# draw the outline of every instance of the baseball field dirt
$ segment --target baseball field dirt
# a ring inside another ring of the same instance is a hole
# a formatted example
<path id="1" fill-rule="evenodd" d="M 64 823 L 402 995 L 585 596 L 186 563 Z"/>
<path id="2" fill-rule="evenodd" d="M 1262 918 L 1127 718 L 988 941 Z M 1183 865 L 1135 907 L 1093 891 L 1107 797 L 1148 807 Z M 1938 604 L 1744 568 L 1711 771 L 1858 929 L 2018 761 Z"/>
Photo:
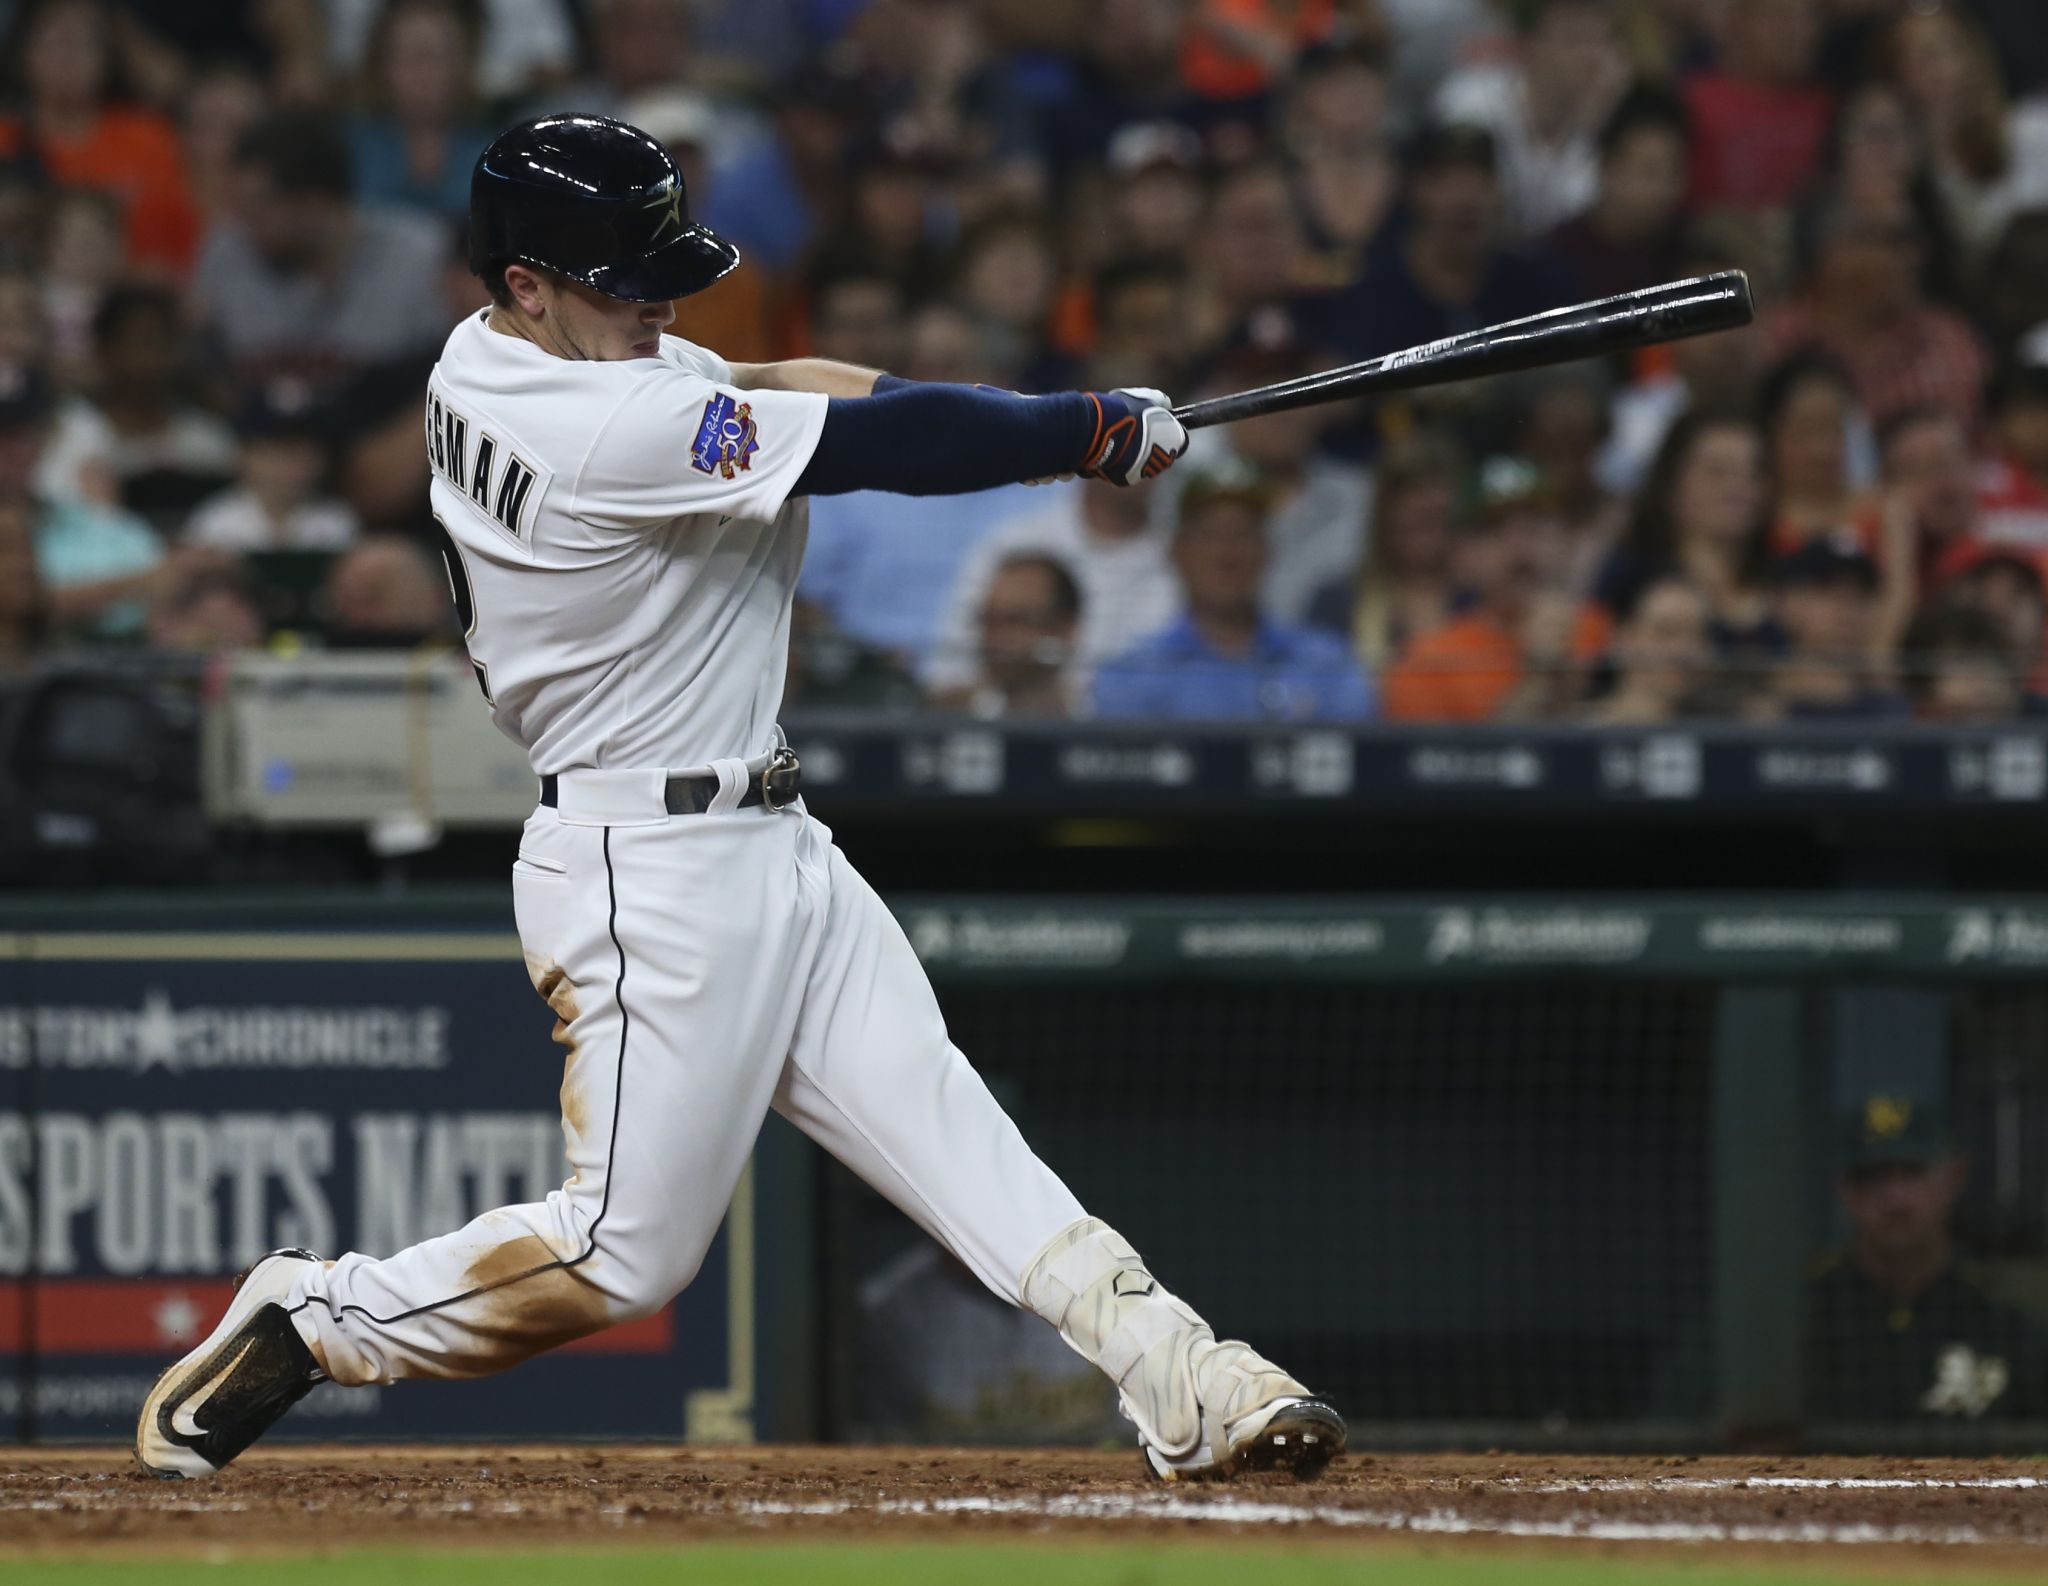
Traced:
<path id="1" fill-rule="evenodd" d="M 1442 1586 L 1681 1578 L 1692 1583 L 1849 1579 L 1967 1582 L 2048 1572 L 2048 1464 L 2037 1462 L 1350 1455 L 1314 1486 L 1277 1478 L 1220 1487 L 1162 1487 L 1141 1477 L 1135 1453 L 908 1449 L 332 1446 L 258 1451 L 212 1482 L 160 1482 L 139 1475 L 121 1450 L 11 1450 L 0 1459 L 0 1578 L 86 1584 L 271 1581 L 288 1558 L 294 1582 L 514 1582 L 574 1578 L 561 1550 L 601 1554 L 606 1586 L 642 1580 L 956 1582 L 985 1586 L 1044 1580 L 1055 1549 L 1061 1586 L 1273 1582 L 1286 1586 L 1388 1579 Z"/>

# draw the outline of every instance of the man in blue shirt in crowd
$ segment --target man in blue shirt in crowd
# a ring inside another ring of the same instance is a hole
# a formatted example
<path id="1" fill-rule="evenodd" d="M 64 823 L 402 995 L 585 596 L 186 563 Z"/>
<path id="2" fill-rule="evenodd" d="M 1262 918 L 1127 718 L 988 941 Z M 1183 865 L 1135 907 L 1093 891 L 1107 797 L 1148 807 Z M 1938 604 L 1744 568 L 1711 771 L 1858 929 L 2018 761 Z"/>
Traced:
<path id="1" fill-rule="evenodd" d="M 1169 626 L 1099 669 L 1092 701 L 1097 716 L 1202 719 L 1356 720 L 1375 713 L 1372 686 L 1342 642 L 1319 631 L 1275 623 L 1260 614 L 1259 593 L 1268 555 L 1264 525 L 1269 495 L 1254 473 L 1238 469 L 1195 479 L 1183 493 L 1171 557 L 1184 594 L 1184 610 Z"/>

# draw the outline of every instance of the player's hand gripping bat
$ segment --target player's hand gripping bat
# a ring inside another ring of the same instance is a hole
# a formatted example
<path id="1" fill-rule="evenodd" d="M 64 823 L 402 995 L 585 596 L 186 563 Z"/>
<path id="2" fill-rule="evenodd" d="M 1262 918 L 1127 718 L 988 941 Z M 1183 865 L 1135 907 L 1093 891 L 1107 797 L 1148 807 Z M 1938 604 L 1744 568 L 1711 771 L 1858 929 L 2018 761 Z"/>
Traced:
<path id="1" fill-rule="evenodd" d="M 1308 376 L 1176 407 L 1172 412 L 1188 430 L 1330 402 L 1560 364 L 1739 327 L 1753 320 L 1754 308 L 1747 276 L 1733 269 L 1546 312 Z"/>

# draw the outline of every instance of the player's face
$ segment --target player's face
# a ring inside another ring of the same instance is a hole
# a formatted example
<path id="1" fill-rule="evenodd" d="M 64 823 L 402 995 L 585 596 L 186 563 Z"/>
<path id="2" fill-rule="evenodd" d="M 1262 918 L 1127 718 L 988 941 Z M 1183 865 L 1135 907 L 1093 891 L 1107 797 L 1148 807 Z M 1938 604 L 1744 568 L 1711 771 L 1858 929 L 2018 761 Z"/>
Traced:
<path id="1" fill-rule="evenodd" d="M 1856 1230 L 1858 1240 L 1874 1255 L 1897 1260 L 1926 1250 L 1946 1237 L 1950 1216 L 1962 1187 L 1965 1169 L 1960 1161 L 1952 1159 L 1934 1163 L 1896 1163 L 1872 1165 L 1847 1175 L 1841 1183 L 1841 1200 Z"/>
<path id="2" fill-rule="evenodd" d="M 591 361 L 620 361 L 658 355 L 661 331 L 675 319 L 673 302 L 634 303 L 607 296 L 572 280 L 541 281 L 540 285 L 547 327 L 559 355 Z"/>

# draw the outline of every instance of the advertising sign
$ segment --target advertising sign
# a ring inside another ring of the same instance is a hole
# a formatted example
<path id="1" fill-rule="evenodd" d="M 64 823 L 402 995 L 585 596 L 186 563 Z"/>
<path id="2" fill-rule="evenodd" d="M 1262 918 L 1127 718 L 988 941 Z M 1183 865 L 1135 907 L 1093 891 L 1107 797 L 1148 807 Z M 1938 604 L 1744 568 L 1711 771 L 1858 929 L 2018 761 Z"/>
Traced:
<path id="1" fill-rule="evenodd" d="M 0 1435 L 125 1439 L 153 1375 L 206 1333 L 228 1300 L 234 1274 L 274 1247 L 387 1254 L 500 1205 L 539 1200 L 566 1178 L 557 1101 L 561 1054 L 548 1038 L 553 1017 L 528 986 L 516 942 L 506 935 L 166 935 L 13 937 L 18 956 L 0 960 L 0 1430 Z M 315 1391 L 276 1436 L 391 1438 L 749 1435 L 752 1398 L 752 1174 L 691 1290 L 662 1313 L 580 1341 L 491 1380 Z"/>

